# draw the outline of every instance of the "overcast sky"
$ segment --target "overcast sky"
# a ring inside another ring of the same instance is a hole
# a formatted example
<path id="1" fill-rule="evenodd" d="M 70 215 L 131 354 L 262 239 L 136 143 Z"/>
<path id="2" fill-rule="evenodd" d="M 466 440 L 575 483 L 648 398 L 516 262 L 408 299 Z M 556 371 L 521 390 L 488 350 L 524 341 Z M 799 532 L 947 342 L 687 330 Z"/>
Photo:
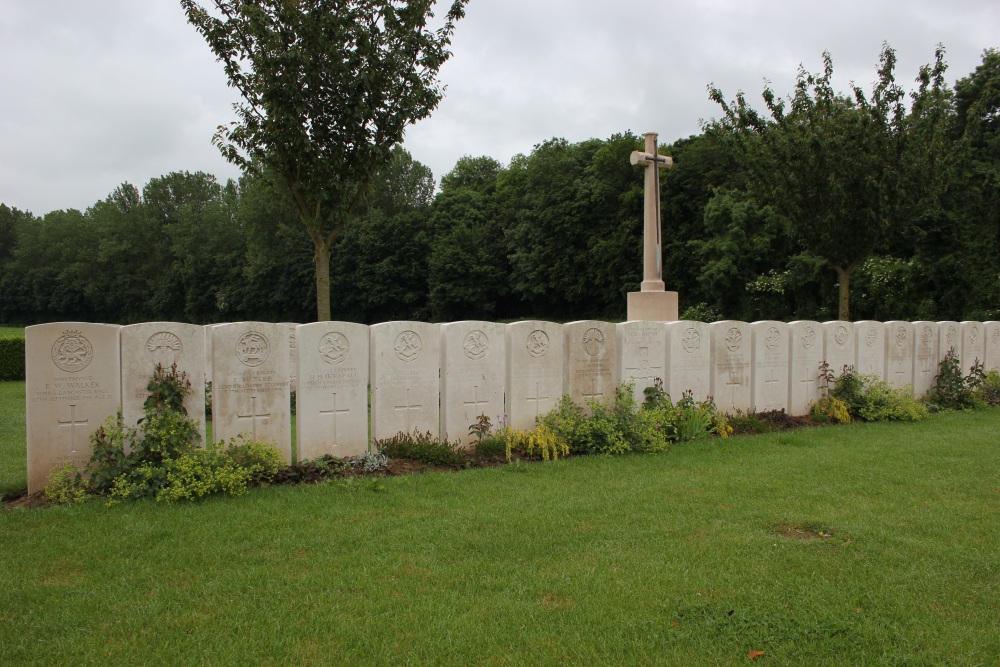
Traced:
<path id="1" fill-rule="evenodd" d="M 707 97 L 707 84 L 716 83 L 730 98 L 740 89 L 756 102 L 767 78 L 779 94 L 790 92 L 799 64 L 819 72 L 824 49 L 833 55 L 836 89 L 846 91 L 852 80 L 870 91 L 883 41 L 898 51 L 897 81 L 910 88 L 920 65 L 931 62 L 938 42 L 946 46 L 950 81 L 966 76 L 981 62 L 982 49 L 1000 46 L 1000 3 L 995 0 L 843 0 L 835 3 L 780 0 L 470 0 L 466 18 L 458 22 L 450 59 L 441 72 L 447 95 L 431 117 L 409 128 L 404 146 L 440 179 L 462 155 L 489 155 L 507 164 L 511 157 L 555 136 L 574 142 L 625 132 L 659 131 L 661 144 L 699 132 L 699 122 L 719 114 Z M 86 209 L 126 180 L 141 188 L 150 179 L 175 171 L 207 171 L 223 181 L 239 174 L 210 143 L 216 126 L 231 119 L 234 97 L 220 66 L 174 0 L 4 0 L 0 6 L 0 202 L 38 214 L 65 208 Z"/>

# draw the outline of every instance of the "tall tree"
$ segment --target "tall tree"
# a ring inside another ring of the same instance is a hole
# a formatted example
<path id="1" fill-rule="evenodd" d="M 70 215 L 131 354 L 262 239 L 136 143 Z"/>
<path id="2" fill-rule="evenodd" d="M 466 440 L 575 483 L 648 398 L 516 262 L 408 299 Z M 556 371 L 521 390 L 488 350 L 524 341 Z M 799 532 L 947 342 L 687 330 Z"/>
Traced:
<path id="1" fill-rule="evenodd" d="M 934 191 L 926 177 L 927 163 L 925 146 L 910 132 L 904 91 L 894 80 L 895 52 L 886 44 L 881 55 L 877 81 L 870 97 L 855 85 L 850 96 L 838 95 L 832 86 L 833 66 L 829 53 L 823 54 L 824 72 L 816 75 L 800 68 L 793 95 L 787 100 L 779 99 L 769 87 L 762 92 L 768 114 L 758 113 L 739 93 L 734 104 L 727 103 L 720 89 L 710 88 L 710 98 L 722 107 L 723 117 L 709 125 L 709 129 L 730 140 L 748 176 L 748 194 L 787 218 L 794 234 L 802 240 L 808 250 L 835 268 L 839 281 L 839 318 L 850 319 L 850 281 L 852 273 L 875 249 L 890 228 L 913 215 Z M 924 69 L 932 86 L 942 87 L 943 50 L 939 49 L 934 70 Z"/>
<path id="2" fill-rule="evenodd" d="M 214 0 L 215 15 L 193 0 L 179 0 L 189 19 L 224 66 L 230 85 L 238 90 L 244 101 L 235 105 L 238 121 L 219 128 L 213 140 L 228 160 L 246 169 L 258 163 L 281 175 L 313 246 L 318 320 L 330 320 L 330 248 L 364 195 L 374 175 L 391 160 L 391 148 L 401 140 L 406 126 L 429 115 L 444 95 L 436 74 L 450 55 L 447 49 L 456 21 L 464 15 L 465 0 L 454 0 L 440 28 L 428 28 L 435 0 Z"/>

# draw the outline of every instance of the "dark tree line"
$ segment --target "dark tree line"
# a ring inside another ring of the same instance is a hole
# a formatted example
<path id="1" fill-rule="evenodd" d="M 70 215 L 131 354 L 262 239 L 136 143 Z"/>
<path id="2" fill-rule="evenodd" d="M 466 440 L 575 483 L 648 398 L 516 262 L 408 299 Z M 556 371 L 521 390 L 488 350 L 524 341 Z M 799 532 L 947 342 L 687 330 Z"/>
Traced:
<path id="1" fill-rule="evenodd" d="M 627 159 L 642 139 L 629 133 L 575 143 L 553 138 L 505 166 L 488 157 L 464 157 L 442 179 L 437 193 L 432 173 L 398 146 L 331 248 L 331 318 L 370 323 L 395 319 L 431 320 L 544 318 L 559 320 L 625 317 L 625 293 L 639 288 L 642 263 L 642 174 Z M 85 211 L 52 211 L 40 217 L 0 204 L 0 321 L 17 325 L 69 319 L 124 323 L 163 319 L 203 323 L 249 319 L 308 322 L 315 317 L 316 293 L 312 245 L 286 189 L 264 169 L 224 186 L 205 173 L 175 172 L 150 181 L 141 190 L 125 183 Z M 934 82 L 943 70 L 925 69 L 926 82 L 912 95 L 897 138 L 912 159 L 925 160 L 929 167 L 916 174 L 916 190 L 936 193 L 880 226 L 875 240 L 857 235 L 857 242 L 870 244 L 849 277 L 853 319 L 1000 319 L 1000 52 L 986 51 L 981 66 L 950 89 Z M 834 319 L 839 313 L 838 275 L 788 210 L 760 192 L 761 184 L 724 128 L 709 124 L 702 133 L 667 146 L 676 166 L 662 175 L 665 284 L 680 293 L 682 316 L 704 319 Z M 861 133 L 865 122 L 848 99 L 831 96 L 828 103 Z M 774 145 L 792 155 L 811 146 L 809 137 L 790 135 Z M 850 243 L 850 221 L 824 220 Z M 823 193 L 823 174 L 804 172 L 810 188 Z"/>

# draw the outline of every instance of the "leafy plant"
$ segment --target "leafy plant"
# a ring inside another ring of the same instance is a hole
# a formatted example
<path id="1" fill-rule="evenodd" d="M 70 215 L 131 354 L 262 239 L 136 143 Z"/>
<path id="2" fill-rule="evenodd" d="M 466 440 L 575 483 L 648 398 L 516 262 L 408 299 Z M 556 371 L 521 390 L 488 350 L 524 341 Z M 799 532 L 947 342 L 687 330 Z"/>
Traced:
<path id="1" fill-rule="evenodd" d="M 466 457 L 458 448 L 458 443 L 449 443 L 446 439 L 438 440 L 429 432 L 423 433 L 415 430 L 411 433 L 405 433 L 401 432 L 390 438 L 374 441 L 374 446 L 380 454 L 393 458 L 417 461 L 430 465 L 458 465 L 463 463 Z"/>
<path id="2" fill-rule="evenodd" d="M 380 453 L 367 452 L 359 456 L 352 457 L 347 460 L 348 464 L 353 468 L 368 473 L 372 473 L 381 471 L 387 468 L 389 460 L 387 455 Z"/>
<path id="3" fill-rule="evenodd" d="M 836 387 L 829 391 L 831 396 L 844 402 L 851 417 L 865 421 L 913 421 L 923 419 L 927 413 L 927 408 L 913 397 L 912 390 L 895 388 L 876 376 L 856 373 L 852 366 L 845 366 L 843 372 L 836 380 Z"/>
<path id="4" fill-rule="evenodd" d="M 979 394 L 984 384 L 985 376 L 983 364 L 976 360 L 971 368 L 969 376 L 963 376 L 959 358 L 954 348 L 951 348 L 939 364 L 938 373 L 935 377 L 934 385 L 929 392 L 929 401 L 932 408 L 936 410 L 946 409 L 959 410 L 976 408 L 983 404 Z"/>

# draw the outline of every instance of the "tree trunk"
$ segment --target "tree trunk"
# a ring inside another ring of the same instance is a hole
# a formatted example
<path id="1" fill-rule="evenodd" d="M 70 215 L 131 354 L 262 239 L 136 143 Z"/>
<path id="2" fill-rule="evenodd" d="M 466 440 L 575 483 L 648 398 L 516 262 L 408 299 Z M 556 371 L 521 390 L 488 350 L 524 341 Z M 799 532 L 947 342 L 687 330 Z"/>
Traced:
<path id="1" fill-rule="evenodd" d="M 843 321 L 850 321 L 849 299 L 850 281 L 850 277 L 856 265 L 853 264 L 847 267 L 834 266 L 838 276 L 839 282 L 839 319 Z"/>
<path id="2" fill-rule="evenodd" d="M 331 321 L 330 285 L 330 260 L 331 244 L 319 235 L 313 235 L 314 247 L 314 260 L 317 306 L 317 321 Z"/>

